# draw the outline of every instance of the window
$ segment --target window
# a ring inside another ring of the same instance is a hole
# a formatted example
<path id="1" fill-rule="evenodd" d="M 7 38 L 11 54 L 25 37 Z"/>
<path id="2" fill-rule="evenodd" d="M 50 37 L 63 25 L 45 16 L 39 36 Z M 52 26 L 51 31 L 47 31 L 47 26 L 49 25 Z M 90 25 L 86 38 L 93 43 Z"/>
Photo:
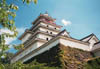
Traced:
<path id="1" fill-rule="evenodd" d="M 52 32 L 49 33 L 52 34 Z"/>
<path id="2" fill-rule="evenodd" d="M 50 39 L 46 38 L 47 41 Z"/>
<path id="3" fill-rule="evenodd" d="M 47 32 L 48 34 L 48 31 Z"/>
<path id="4" fill-rule="evenodd" d="M 49 27 L 48 24 L 47 27 Z"/>

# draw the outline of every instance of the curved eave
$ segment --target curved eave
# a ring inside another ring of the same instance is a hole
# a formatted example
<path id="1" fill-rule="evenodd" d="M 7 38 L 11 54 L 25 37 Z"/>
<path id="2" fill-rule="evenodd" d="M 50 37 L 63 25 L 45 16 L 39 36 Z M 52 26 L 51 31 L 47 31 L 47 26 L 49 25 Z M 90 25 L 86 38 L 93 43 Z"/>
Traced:
<path id="1" fill-rule="evenodd" d="M 21 53 L 25 50 L 31 46 L 29 45 L 31 45 L 36 42 L 38 41 L 43 42 L 48 42 L 46 40 L 40 39 L 39 38 L 37 39 L 33 40 L 35 39 L 31 40 L 32 41 L 28 44 L 27 45 L 24 49 L 20 49 L 11 59 L 12 59 Z"/>
<path id="2" fill-rule="evenodd" d="M 46 16 L 42 14 L 41 14 L 34 20 L 36 21 L 32 22 L 32 24 L 36 23 L 40 18 L 44 18 L 43 17 L 52 21 L 53 21 L 57 20 L 50 17 L 51 16 Z"/>
<path id="3" fill-rule="evenodd" d="M 33 32 L 28 30 L 27 30 L 17 39 L 21 40 L 27 33 L 33 34 Z"/>
<path id="4" fill-rule="evenodd" d="M 41 22 L 52 25 L 53 26 L 60 28 L 63 27 L 63 26 L 51 23 L 45 22 L 46 21 L 41 21 Z"/>
<path id="5" fill-rule="evenodd" d="M 51 34 L 41 31 L 36 32 L 34 35 L 31 36 L 34 36 L 40 33 L 43 34 L 54 37 L 55 35 L 56 34 Z"/>
<path id="6" fill-rule="evenodd" d="M 46 16 L 42 14 L 41 13 L 39 17 L 38 15 L 38 18 L 33 22 L 31 23 L 33 24 L 37 23 L 38 20 L 43 17 L 52 21 L 55 21 L 57 19 L 54 19 L 48 16 Z M 51 23 L 47 23 L 50 24 L 54 26 L 61 28 L 62 26 Z"/>

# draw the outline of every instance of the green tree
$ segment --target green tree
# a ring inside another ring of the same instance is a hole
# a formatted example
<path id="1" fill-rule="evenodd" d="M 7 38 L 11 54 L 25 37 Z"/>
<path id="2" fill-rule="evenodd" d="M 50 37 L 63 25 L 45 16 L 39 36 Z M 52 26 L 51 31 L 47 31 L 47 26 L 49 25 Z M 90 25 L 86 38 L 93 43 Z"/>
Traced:
<path id="1" fill-rule="evenodd" d="M 6 64 L 4 65 L 5 69 L 62 69 L 58 67 L 49 67 L 44 64 L 41 63 L 41 64 L 36 61 L 34 61 L 30 64 L 24 64 L 19 61 L 20 62 L 17 62 L 13 64 Z"/>
<path id="2" fill-rule="evenodd" d="M 0 30 L 5 28 L 6 29 L 7 29 L 13 32 L 13 34 L 12 34 L 5 32 L 1 33 L 1 30 L 0 33 L 0 48 L 1 50 L 0 55 L 0 59 L 1 57 L 1 56 L 5 56 L 5 50 L 10 49 L 7 47 L 9 46 L 5 44 L 5 37 L 12 37 L 10 38 L 16 37 L 18 33 L 16 29 L 15 22 L 15 20 L 14 20 L 16 16 L 16 11 L 18 10 L 18 6 L 12 3 L 10 4 L 8 4 L 6 0 L 0 0 Z M 36 5 L 37 1 L 38 0 L 22 0 L 24 4 L 26 2 L 28 5 L 30 2 L 34 2 Z"/>

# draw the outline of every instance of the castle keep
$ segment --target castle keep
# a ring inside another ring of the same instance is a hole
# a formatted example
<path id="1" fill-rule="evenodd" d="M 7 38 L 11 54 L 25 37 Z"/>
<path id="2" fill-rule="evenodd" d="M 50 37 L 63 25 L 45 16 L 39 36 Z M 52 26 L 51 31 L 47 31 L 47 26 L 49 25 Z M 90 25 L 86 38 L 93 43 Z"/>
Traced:
<path id="1" fill-rule="evenodd" d="M 93 34 L 90 34 L 90 35 L 83 38 L 79 40 L 76 39 L 71 37 L 69 33 L 70 32 L 68 32 L 65 30 L 61 30 L 62 26 L 56 24 L 55 21 L 57 19 L 54 19 L 47 14 L 40 14 L 37 18 L 32 24 L 32 27 L 30 29 L 26 29 L 25 31 L 19 38 L 22 42 L 24 45 L 24 49 L 19 50 L 12 58 L 11 61 L 11 63 L 13 63 L 20 60 L 23 62 L 25 62 L 32 58 L 33 57 L 34 57 L 44 52 L 57 45 L 57 44 L 61 44 L 65 46 L 69 46 L 75 48 L 81 49 L 85 51 L 88 51 L 93 53 L 97 56 L 100 56 L 100 42 L 98 38 Z"/>

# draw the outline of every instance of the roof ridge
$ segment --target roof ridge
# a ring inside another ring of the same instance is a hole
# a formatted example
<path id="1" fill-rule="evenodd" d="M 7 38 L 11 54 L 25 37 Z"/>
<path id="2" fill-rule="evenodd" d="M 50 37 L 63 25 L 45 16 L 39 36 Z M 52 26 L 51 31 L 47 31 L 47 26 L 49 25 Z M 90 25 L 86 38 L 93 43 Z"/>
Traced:
<path id="1" fill-rule="evenodd" d="M 64 30 L 58 33 L 55 37 L 59 36 L 60 35 L 65 31 L 67 30 L 65 28 Z"/>
<path id="2" fill-rule="evenodd" d="M 93 33 L 79 40 L 83 40 L 91 36 L 91 37 L 96 35 L 93 34 Z"/>

